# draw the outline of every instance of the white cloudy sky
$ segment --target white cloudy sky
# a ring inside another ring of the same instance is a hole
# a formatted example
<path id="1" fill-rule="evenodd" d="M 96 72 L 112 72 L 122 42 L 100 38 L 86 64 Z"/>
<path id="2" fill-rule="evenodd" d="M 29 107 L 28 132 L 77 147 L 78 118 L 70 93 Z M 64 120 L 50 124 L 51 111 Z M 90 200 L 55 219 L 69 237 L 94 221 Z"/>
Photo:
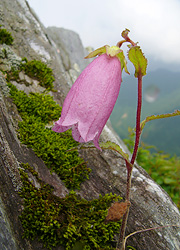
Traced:
<path id="1" fill-rule="evenodd" d="M 62 27 L 76 31 L 80 36 L 85 47 L 86 46 L 91 46 L 95 48 L 100 47 L 106 44 L 112 45 L 116 45 L 117 41 L 121 40 L 121 32 L 126 28 L 130 29 L 130 37 L 136 42 L 138 41 L 143 51 L 147 57 L 150 56 L 155 60 L 161 61 L 163 63 L 180 64 L 180 0 L 27 0 L 45 26 L 53 26 Z"/>

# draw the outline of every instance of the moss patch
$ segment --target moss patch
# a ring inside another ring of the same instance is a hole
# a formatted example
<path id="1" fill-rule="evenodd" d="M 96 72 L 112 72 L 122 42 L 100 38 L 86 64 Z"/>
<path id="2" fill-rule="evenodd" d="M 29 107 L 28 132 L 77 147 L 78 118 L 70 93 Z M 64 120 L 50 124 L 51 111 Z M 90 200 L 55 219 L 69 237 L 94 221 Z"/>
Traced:
<path id="1" fill-rule="evenodd" d="M 55 103 L 50 95 L 44 94 L 34 93 L 26 94 L 22 91 L 18 91 L 16 87 L 10 83 L 8 85 L 10 88 L 10 94 L 23 120 L 24 121 L 19 122 L 19 137 L 21 142 L 32 148 L 37 155 L 37 156 L 42 158 L 46 165 L 46 166 L 59 175 L 59 176 L 64 182 L 67 188 L 73 189 L 80 188 L 80 184 L 87 178 L 91 170 L 87 166 L 83 159 L 79 157 L 77 152 L 67 150 L 74 147 L 79 144 L 72 138 L 70 129 L 63 133 L 57 133 L 46 127 L 47 123 L 56 120 L 60 117 L 61 107 Z"/>
<path id="2" fill-rule="evenodd" d="M 1 24 L 0 27 L 0 44 L 3 44 L 12 45 L 14 39 L 13 38 L 10 32 L 9 32 L 5 29 L 1 28 Z"/>
<path id="3" fill-rule="evenodd" d="M 25 58 L 23 58 L 20 64 L 18 69 L 11 68 L 11 71 L 9 72 L 5 72 L 9 75 L 7 75 L 7 80 L 10 81 L 14 80 L 20 83 L 25 83 L 23 84 L 29 85 L 29 83 L 24 80 L 21 80 L 19 77 L 19 73 L 22 72 L 29 76 L 30 78 L 35 79 L 39 82 L 39 85 L 43 87 L 48 91 L 55 91 L 53 88 L 53 83 L 55 79 L 53 75 L 52 69 L 50 68 L 44 63 L 38 60 L 35 60 L 29 61 Z"/>
<path id="4" fill-rule="evenodd" d="M 45 246 L 50 249 L 59 245 L 65 246 L 65 250 L 72 249 L 74 245 L 80 250 L 82 249 L 86 250 L 99 249 L 115 249 L 112 247 L 114 235 L 119 232 L 120 222 L 111 222 L 105 225 L 104 221 L 107 214 L 107 210 L 111 203 L 121 198 L 116 195 L 108 194 L 103 197 L 100 194 L 99 199 L 95 199 L 91 201 L 79 198 L 73 190 L 72 192 L 64 198 L 60 198 L 52 194 L 53 188 L 46 184 L 40 179 L 38 178 L 38 174 L 27 164 L 22 164 L 22 167 L 27 170 L 20 170 L 23 184 L 23 187 L 19 195 L 24 198 L 24 209 L 21 216 L 21 219 L 24 230 L 24 237 L 31 239 L 37 238 L 44 243 Z M 34 187 L 28 177 L 29 171 L 34 176 L 40 185 L 40 188 Z"/>
<path id="5" fill-rule="evenodd" d="M 22 61 L 19 66 L 19 69 L 11 68 L 11 70 L 10 72 L 6 72 L 4 73 L 8 73 L 7 79 L 8 81 L 13 80 L 19 81 L 19 73 L 23 70 L 25 74 L 34 79 L 36 79 L 39 81 L 39 85 L 45 88 L 49 91 L 49 90 L 53 90 L 53 83 L 55 80 L 54 76 L 53 75 L 52 69 L 47 66 L 46 64 L 39 60 L 33 60 L 29 61 L 25 58 L 23 58 Z M 5 29 L 1 28 L 1 24 L 0 26 L 0 44 L 12 45 L 14 39 L 11 34 L 10 32 L 9 32 Z M 5 48 L 4 51 L 4 57 L 7 58 L 7 54 Z"/>
<path id="6" fill-rule="evenodd" d="M 20 70 L 24 70 L 25 74 L 27 74 L 29 77 L 37 79 L 40 83 L 39 82 L 40 86 L 41 86 L 49 90 L 52 90 L 53 88 L 53 83 L 55 79 L 54 78 L 52 73 L 52 69 L 48 67 L 47 66 L 46 64 L 38 60 L 34 60 L 30 61 L 25 60 L 25 63 L 22 63 L 20 69 Z"/>

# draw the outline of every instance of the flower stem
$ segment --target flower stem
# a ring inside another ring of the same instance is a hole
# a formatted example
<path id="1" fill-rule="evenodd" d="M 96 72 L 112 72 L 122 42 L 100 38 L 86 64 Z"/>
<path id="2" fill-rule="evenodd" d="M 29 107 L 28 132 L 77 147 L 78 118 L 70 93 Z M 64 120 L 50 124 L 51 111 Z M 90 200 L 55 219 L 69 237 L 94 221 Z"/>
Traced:
<path id="1" fill-rule="evenodd" d="M 124 240 L 126 227 L 129 213 L 129 207 L 130 207 L 129 205 L 125 214 L 124 214 L 120 230 L 120 235 L 118 240 L 116 249 L 124 250 L 123 245 L 124 247 Z M 126 202 L 127 200 L 130 204 L 130 197 L 131 189 L 130 191 L 131 185 L 131 178 L 132 170 L 132 166 L 129 165 L 127 161 L 126 163 L 128 173 L 127 174 L 127 178 L 126 195 Z"/>
<path id="2" fill-rule="evenodd" d="M 132 233 L 125 237 L 124 244 L 124 248 L 125 250 L 125 245 L 128 238 L 136 234 L 149 231 L 153 230 L 162 229 L 168 227 L 180 227 L 180 225 L 164 225 L 166 226 L 161 226 L 150 228 L 139 230 Z"/>
<path id="3" fill-rule="evenodd" d="M 137 106 L 136 125 L 136 135 L 134 148 L 130 164 L 127 162 L 126 161 L 127 173 L 127 177 L 126 196 L 126 201 L 130 202 L 131 190 L 131 181 L 133 165 L 135 161 L 137 154 L 140 140 L 141 130 L 140 126 L 141 118 L 142 99 L 142 76 L 141 72 L 139 72 L 138 79 L 138 101 Z M 125 231 L 126 229 L 129 212 L 129 206 L 126 212 L 123 217 L 122 223 L 120 231 L 120 235 L 118 240 L 116 249 L 119 250 L 125 250 L 125 243 L 124 245 L 125 237 Z"/>
<path id="4" fill-rule="evenodd" d="M 141 116 L 142 100 L 142 76 L 141 72 L 138 76 L 138 102 L 137 107 L 136 124 L 136 135 L 134 148 L 133 153 L 131 160 L 131 164 L 133 165 L 135 161 L 136 158 L 139 145 L 140 137 L 141 133 L 141 129 L 140 125 L 141 121 Z"/>

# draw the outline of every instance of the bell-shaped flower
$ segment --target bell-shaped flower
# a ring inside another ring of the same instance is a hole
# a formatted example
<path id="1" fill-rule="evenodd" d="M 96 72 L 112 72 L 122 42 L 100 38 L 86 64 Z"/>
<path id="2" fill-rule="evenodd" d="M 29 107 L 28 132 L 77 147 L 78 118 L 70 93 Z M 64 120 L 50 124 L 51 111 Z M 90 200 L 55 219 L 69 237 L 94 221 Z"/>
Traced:
<path id="1" fill-rule="evenodd" d="M 99 143 L 99 137 L 113 109 L 119 93 L 121 82 L 121 73 L 124 66 L 126 71 L 125 59 L 122 50 L 115 46 L 111 47 L 105 46 L 90 53 L 87 57 L 88 58 L 98 55 L 84 70 L 77 79 L 70 90 L 64 102 L 60 119 L 55 124 L 52 130 L 59 133 L 63 132 L 71 128 L 73 139 L 81 143 L 84 142 L 93 141 L 96 147 L 101 150 Z"/>

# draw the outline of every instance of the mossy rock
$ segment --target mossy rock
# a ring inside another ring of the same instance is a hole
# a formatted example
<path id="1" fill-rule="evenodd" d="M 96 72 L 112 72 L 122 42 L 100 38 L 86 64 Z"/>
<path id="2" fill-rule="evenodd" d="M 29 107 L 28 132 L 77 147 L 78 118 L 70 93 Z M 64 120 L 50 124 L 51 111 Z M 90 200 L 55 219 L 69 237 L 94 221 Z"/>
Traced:
<path id="1" fill-rule="evenodd" d="M 54 80 L 55 80 L 53 76 L 52 69 L 50 68 L 44 63 L 38 60 L 34 60 L 30 61 L 25 60 L 25 62 L 21 64 L 20 70 L 24 70 L 25 74 L 27 74 L 29 77 L 37 79 L 40 83 L 39 82 L 40 86 L 41 86 L 49 90 L 52 90 L 53 88 L 53 84 Z"/>
<path id="2" fill-rule="evenodd" d="M 63 199 L 52 194 L 53 188 L 45 183 L 38 177 L 38 173 L 33 170 L 28 164 L 22 164 L 21 175 L 23 186 L 20 192 L 20 196 L 24 199 L 24 209 L 20 217 L 24 230 L 24 237 L 32 240 L 36 238 L 44 243 L 44 246 L 50 249 L 59 245 L 64 246 L 66 250 L 73 249 L 91 250 L 92 249 L 107 249 L 105 250 L 116 249 L 113 247 L 114 241 L 114 235 L 118 233 L 120 228 L 121 222 L 115 222 L 105 223 L 108 208 L 112 202 L 121 199 L 118 195 L 107 194 L 104 196 L 99 195 L 99 199 L 95 199 L 90 201 L 81 198 L 73 191 Z M 27 173 L 31 173 L 40 185 L 40 188 L 34 187 Z"/>
<path id="3" fill-rule="evenodd" d="M 60 134 L 53 131 L 49 127 L 48 123 L 52 122 L 60 117 L 61 111 L 61 107 L 54 102 L 52 96 L 47 94 L 31 93 L 28 95 L 22 91 L 18 91 L 16 87 L 9 82 L 10 93 L 11 97 L 16 105 L 19 112 L 23 120 L 19 124 L 19 137 L 21 142 L 32 148 L 39 158 L 40 156 L 48 168 L 49 168 L 54 172 L 58 174 L 61 179 L 65 184 L 67 188 L 74 189 L 79 189 L 82 182 L 87 179 L 91 170 L 87 166 L 83 159 L 78 156 L 78 152 L 74 151 L 67 151 L 70 149 L 77 146 L 78 144 L 72 137 L 70 130 Z"/>

